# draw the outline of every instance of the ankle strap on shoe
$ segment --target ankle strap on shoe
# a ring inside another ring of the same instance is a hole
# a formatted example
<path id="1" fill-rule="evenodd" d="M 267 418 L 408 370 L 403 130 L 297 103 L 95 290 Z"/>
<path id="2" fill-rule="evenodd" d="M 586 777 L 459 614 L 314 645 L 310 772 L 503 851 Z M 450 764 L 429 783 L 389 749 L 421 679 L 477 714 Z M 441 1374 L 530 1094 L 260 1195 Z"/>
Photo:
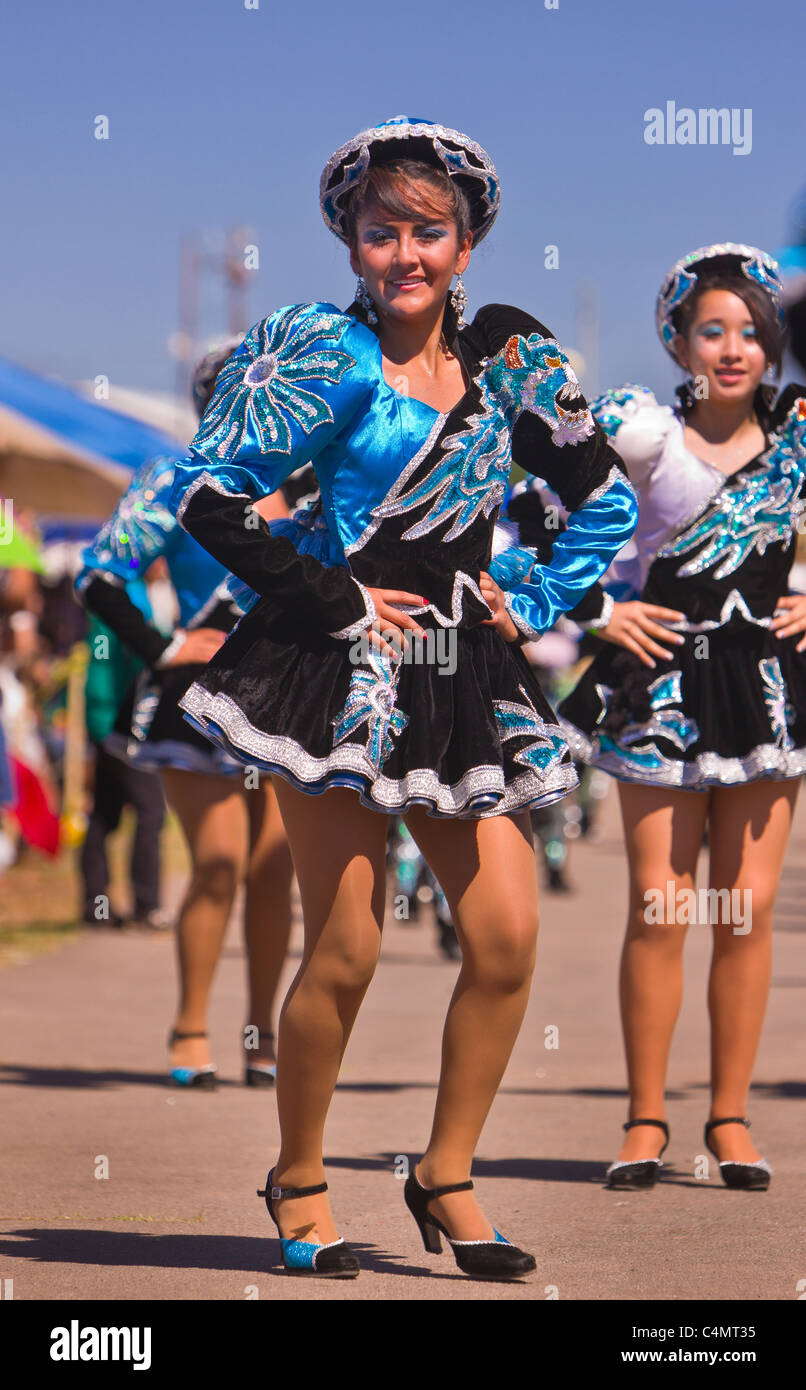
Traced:
<path id="1" fill-rule="evenodd" d="M 274 1184 L 271 1180 L 271 1174 L 269 1174 L 266 1183 L 266 1188 L 257 1192 L 257 1196 L 269 1197 L 273 1200 L 278 1201 L 293 1198 L 299 1198 L 322 1194 L 328 1190 L 327 1181 L 320 1184 L 302 1187 L 281 1187 Z"/>
<path id="2" fill-rule="evenodd" d="M 622 1127 L 625 1131 L 637 1126 L 654 1126 L 662 1129 L 668 1142 L 669 1136 L 669 1130 L 666 1122 L 656 1119 L 639 1118 L 624 1123 Z"/>
<path id="3" fill-rule="evenodd" d="M 169 1035 L 169 1044 L 182 1040 L 208 1037 L 208 1031 L 198 1031 L 186 1032 L 173 1029 Z"/>
<path id="4" fill-rule="evenodd" d="M 750 1125 L 750 1121 L 745 1117 L 726 1117 L 708 1121 L 705 1126 L 705 1138 L 707 1139 L 713 1129 L 725 1124 L 740 1124 L 749 1129 Z"/>
<path id="5" fill-rule="evenodd" d="M 472 1190 L 474 1185 L 471 1179 L 460 1183 L 445 1185 L 429 1189 L 423 1188 L 415 1174 L 415 1181 L 429 1201 L 453 1193 Z"/>

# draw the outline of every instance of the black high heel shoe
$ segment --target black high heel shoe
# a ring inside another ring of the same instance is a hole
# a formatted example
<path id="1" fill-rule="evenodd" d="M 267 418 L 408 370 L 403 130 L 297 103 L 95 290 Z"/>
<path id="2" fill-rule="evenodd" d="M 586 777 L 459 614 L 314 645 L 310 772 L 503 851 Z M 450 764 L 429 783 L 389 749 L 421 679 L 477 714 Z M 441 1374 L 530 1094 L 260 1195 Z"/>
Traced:
<path id="1" fill-rule="evenodd" d="M 327 1191 L 327 1183 L 297 1188 L 284 1188 L 273 1185 L 273 1169 L 267 1176 L 265 1190 L 257 1190 L 257 1195 L 264 1198 L 269 1214 L 280 1234 L 284 1270 L 289 1274 L 347 1279 L 356 1278 L 360 1271 L 360 1266 L 357 1256 L 342 1238 L 328 1244 L 283 1238 L 272 1203 L 285 1199 L 317 1195 Z"/>
<path id="2" fill-rule="evenodd" d="M 611 1189 L 643 1189 L 653 1187 L 657 1181 L 662 1163 L 662 1155 L 668 1146 L 670 1135 L 669 1128 L 665 1121 L 643 1118 L 628 1121 L 622 1126 L 625 1131 L 640 1125 L 649 1125 L 661 1128 L 665 1136 L 665 1142 L 657 1157 L 645 1160 L 629 1161 L 618 1160 L 609 1166 L 606 1173 L 607 1181 L 605 1185 Z"/>
<path id="3" fill-rule="evenodd" d="M 250 1087 L 271 1088 L 276 1085 L 276 1063 L 252 1062 L 245 1062 L 244 1079 L 245 1084 Z M 274 1040 L 274 1033 L 261 1031 L 257 1034 L 260 1040 Z"/>
<path id="4" fill-rule="evenodd" d="M 427 1210 L 429 1201 L 451 1193 L 473 1189 L 472 1180 L 430 1189 L 423 1188 L 412 1170 L 404 1187 L 405 1201 L 418 1226 L 426 1251 L 430 1253 L 442 1253 L 441 1234 L 448 1240 L 460 1270 L 475 1278 L 502 1281 L 518 1278 L 535 1270 L 536 1262 L 533 1256 L 512 1245 L 496 1230 L 494 1241 L 455 1241 L 443 1224 Z"/>
<path id="5" fill-rule="evenodd" d="M 217 1066 L 211 1063 L 199 1068 L 181 1067 L 172 1067 L 170 1075 L 174 1084 L 184 1087 L 212 1090 L 217 1088 Z M 169 1047 L 178 1041 L 191 1038 L 208 1037 L 207 1032 L 184 1032 L 173 1029 L 169 1035 L 168 1042 Z"/>
<path id="6" fill-rule="evenodd" d="M 770 1184 L 772 1169 L 767 1160 L 763 1158 L 757 1162 L 719 1161 L 720 1172 L 726 1186 L 734 1189 L 755 1190 L 767 1190 Z M 718 1160 L 718 1155 L 709 1142 L 709 1137 L 713 1129 L 724 1124 L 741 1124 L 749 1129 L 751 1123 L 744 1117 L 727 1117 L 706 1122 L 704 1133 L 704 1143 L 709 1150 Z"/>

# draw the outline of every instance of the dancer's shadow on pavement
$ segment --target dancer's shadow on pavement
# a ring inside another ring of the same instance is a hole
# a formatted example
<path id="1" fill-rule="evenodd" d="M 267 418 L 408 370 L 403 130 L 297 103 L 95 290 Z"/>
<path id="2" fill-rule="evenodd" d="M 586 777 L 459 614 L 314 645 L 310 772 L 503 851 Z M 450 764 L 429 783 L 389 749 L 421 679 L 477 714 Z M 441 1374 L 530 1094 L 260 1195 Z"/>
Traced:
<path id="1" fill-rule="evenodd" d="M 502 1178 L 536 1182 L 581 1183 L 603 1186 L 610 1158 L 599 1161 L 546 1157 L 513 1157 L 504 1159 L 474 1158 L 471 1177 L 475 1180 Z M 406 1175 L 400 1160 L 407 1157 L 411 1169 L 417 1156 L 389 1153 L 362 1157 L 326 1155 L 326 1166 L 355 1171 L 379 1171 L 400 1176 L 401 1181 Z M 665 1164 L 661 1182 L 677 1187 L 691 1187 L 719 1191 L 721 1187 L 693 1177 L 691 1173 L 672 1164 Z"/>
<path id="2" fill-rule="evenodd" d="M 154 1086 L 167 1090 L 173 1095 L 178 1095 L 182 1089 L 174 1085 L 167 1071 L 139 1071 L 120 1068 L 77 1068 L 8 1063 L 0 1067 L 0 1085 L 84 1090 L 101 1089 L 124 1085 Z M 220 1076 L 218 1084 L 221 1089 L 231 1086 L 241 1088 L 241 1081 Z"/>
<path id="3" fill-rule="evenodd" d="M 37 1228 L 25 1227 L 0 1235 L 0 1258 L 70 1265 L 240 1272 L 251 1275 L 287 1277 L 282 1270 L 279 1241 L 271 1238 L 181 1234 L 155 1235 L 142 1233 L 68 1228 Z M 442 1274 L 426 1266 L 401 1262 L 406 1257 L 351 1241 L 351 1245 L 360 1256 L 362 1269 L 382 1274 L 419 1278 Z M 449 1270 L 444 1277 L 461 1277 Z"/>
<path id="4" fill-rule="evenodd" d="M 549 1182 L 587 1182 L 603 1177 L 607 1164 L 581 1160 L 554 1158 L 511 1158 L 496 1160 L 475 1158 L 473 1162 L 472 1175 L 474 1179 L 501 1178 Z M 325 1160 L 326 1166 L 356 1171 L 381 1171 L 394 1174 L 401 1169 L 400 1159 L 408 1157 L 411 1167 L 416 1160 L 416 1156 L 388 1153 L 370 1157 L 336 1156 L 328 1155 Z M 401 1180 L 406 1174 L 401 1171 Z"/>

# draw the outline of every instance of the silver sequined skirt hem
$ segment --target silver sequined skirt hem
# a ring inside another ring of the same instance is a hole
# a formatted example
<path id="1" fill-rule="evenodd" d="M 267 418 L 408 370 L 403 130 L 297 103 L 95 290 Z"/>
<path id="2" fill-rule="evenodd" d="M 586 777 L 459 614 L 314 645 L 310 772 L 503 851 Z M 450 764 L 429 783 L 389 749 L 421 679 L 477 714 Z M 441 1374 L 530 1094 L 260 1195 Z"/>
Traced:
<path id="1" fill-rule="evenodd" d="M 611 752 L 600 752 L 597 740 L 589 738 L 585 733 L 559 715 L 558 723 L 574 758 L 609 774 L 618 780 L 648 786 L 668 786 L 691 790 L 705 790 L 713 786 L 745 785 L 757 780 L 785 780 L 806 775 L 806 748 L 782 749 L 773 744 L 759 745 L 743 757 L 724 757 L 712 752 L 704 752 L 692 761 L 675 760 L 670 766 L 644 773 L 639 769 L 625 767 L 624 760 Z"/>
<path id="2" fill-rule="evenodd" d="M 572 763 L 558 764 L 542 779 L 529 771 L 507 784 L 501 767 L 493 764 L 470 768 L 459 781 L 451 785 L 442 782 L 433 768 L 412 769 L 402 779 L 392 779 L 376 771 L 359 745 L 342 744 L 324 758 L 315 758 L 290 737 L 262 732 L 251 723 L 235 701 L 223 694 L 213 695 L 195 681 L 179 702 L 190 725 L 243 764 L 282 777 L 303 792 L 316 795 L 338 786 L 356 789 L 364 806 L 388 814 L 403 814 L 411 807 L 422 804 L 435 818 L 474 819 L 540 808 L 565 796 L 578 785 L 578 777 Z"/>

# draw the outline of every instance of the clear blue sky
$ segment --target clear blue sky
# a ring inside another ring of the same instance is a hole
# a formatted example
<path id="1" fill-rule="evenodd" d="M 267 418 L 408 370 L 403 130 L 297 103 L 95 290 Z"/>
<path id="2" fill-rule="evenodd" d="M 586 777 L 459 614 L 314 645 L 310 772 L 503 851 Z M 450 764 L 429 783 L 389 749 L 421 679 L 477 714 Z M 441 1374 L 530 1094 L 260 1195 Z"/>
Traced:
<path id="1" fill-rule="evenodd" d="M 471 310 L 494 299 L 533 311 L 568 346 L 577 340 L 577 287 L 590 284 L 599 292 L 601 384 L 640 380 L 667 396 L 675 380 L 653 330 L 653 301 L 666 268 L 685 251 L 715 240 L 747 241 L 772 250 L 787 240 L 791 202 L 806 181 L 803 0 L 560 0 L 556 11 L 539 0 L 409 0 L 405 3 L 262 0 L 251 10 L 240 0 L 40 0 L 10 7 L 4 17 L 0 83 L 2 177 L 0 354 L 71 381 L 104 373 L 118 385 L 171 389 L 175 374 L 166 341 L 177 326 L 177 259 L 182 231 L 215 232 L 236 222 L 252 225 L 262 261 L 249 292 L 250 323 L 282 304 L 317 298 L 348 304 L 354 283 L 343 247 L 326 231 L 318 210 L 318 174 L 331 151 L 360 129 L 404 111 L 465 130 L 486 147 L 500 170 L 502 214 L 465 275 Z M 740 157 L 727 146 L 649 146 L 644 141 L 644 112 L 671 100 L 681 106 L 752 108 L 752 152 Z M 209 284 L 203 323 L 207 335 L 225 330 L 222 296 Z M 544 269 L 543 247 L 559 246 L 559 270 Z M 110 140 L 94 139 L 95 116 L 109 117 Z"/>

